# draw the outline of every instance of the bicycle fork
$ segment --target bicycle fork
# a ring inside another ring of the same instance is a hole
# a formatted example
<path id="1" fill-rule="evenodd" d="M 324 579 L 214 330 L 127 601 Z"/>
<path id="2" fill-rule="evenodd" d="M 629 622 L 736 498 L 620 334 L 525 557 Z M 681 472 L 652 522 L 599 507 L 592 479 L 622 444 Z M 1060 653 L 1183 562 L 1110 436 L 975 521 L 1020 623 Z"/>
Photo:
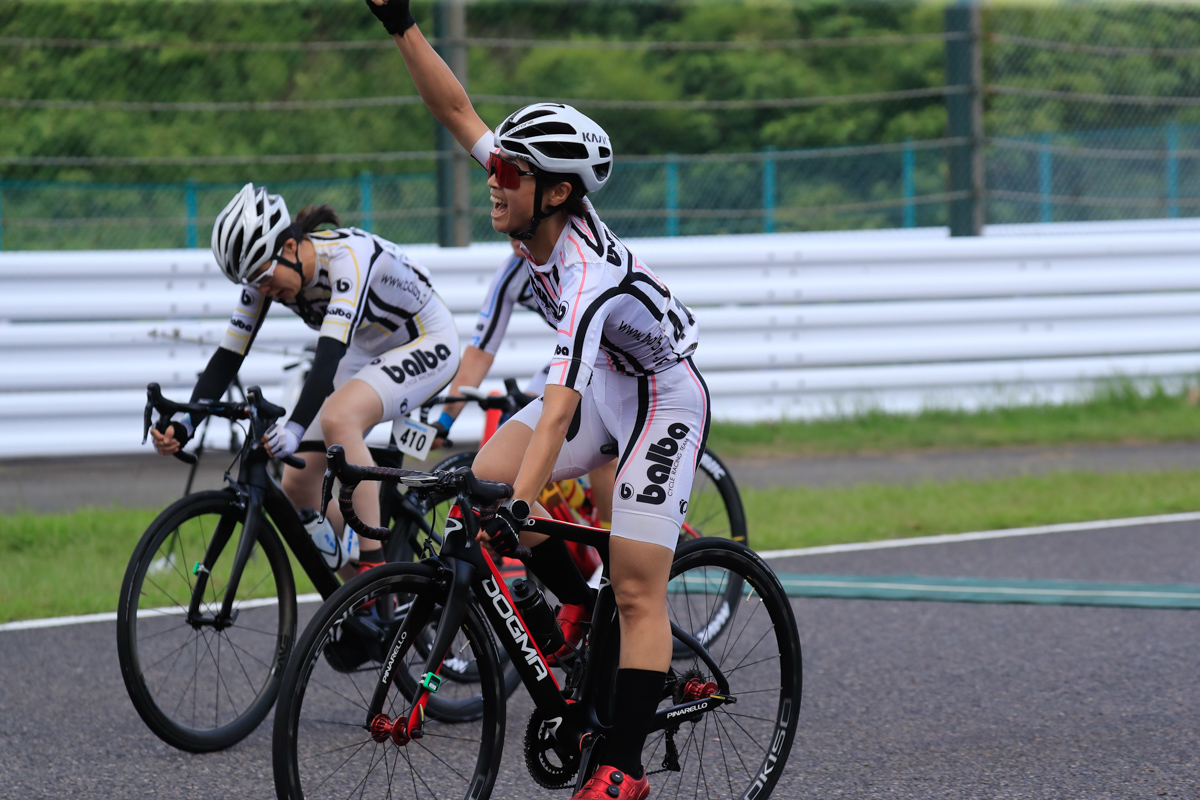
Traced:
<path id="1" fill-rule="evenodd" d="M 186 617 L 192 626 L 210 625 L 220 630 L 236 622 L 237 611 L 232 608 L 243 572 L 257 539 L 264 493 L 262 489 L 251 486 L 244 500 L 247 512 L 220 608 L 214 616 L 207 617 L 200 613 L 212 568 L 230 539 L 237 520 L 232 516 L 222 516 L 206 549 L 203 561 L 195 563 L 193 569 L 196 579 Z"/>
<path id="2" fill-rule="evenodd" d="M 422 594 L 413 602 L 389 646 L 380 679 L 376 684 L 369 707 L 365 726 L 375 741 L 381 743 L 391 740 L 396 746 L 406 746 L 410 740 L 422 738 L 426 707 L 431 693 L 436 693 L 442 681 L 440 670 L 465 616 L 470 586 L 475 570 L 472 564 L 456 559 L 449 559 L 436 579 L 439 585 L 448 584 L 448 591 L 434 641 L 409 712 L 392 720 L 382 712 L 387 696 L 399 670 L 403 668 L 404 659 L 420 632 L 430 620 L 437 602 L 433 593 Z"/>

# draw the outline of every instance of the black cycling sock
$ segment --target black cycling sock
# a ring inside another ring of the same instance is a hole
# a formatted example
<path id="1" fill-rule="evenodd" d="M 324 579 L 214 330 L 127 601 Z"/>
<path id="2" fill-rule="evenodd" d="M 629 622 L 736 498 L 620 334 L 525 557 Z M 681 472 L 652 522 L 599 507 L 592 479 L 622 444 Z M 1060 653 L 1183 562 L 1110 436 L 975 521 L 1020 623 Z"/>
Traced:
<path id="1" fill-rule="evenodd" d="M 604 753 L 599 763 L 621 770 L 636 779 L 644 775 L 641 756 L 647 734 L 663 694 L 666 673 L 639 669 L 618 669 L 614 693 L 617 710 L 611 734 L 604 742 Z"/>
<path id="2" fill-rule="evenodd" d="M 366 551 L 360 549 L 359 564 L 365 564 L 378 565 L 386 562 L 383 549 L 379 549 Z"/>
<path id="3" fill-rule="evenodd" d="M 558 539 L 550 539 L 531 548 L 532 554 L 526 565 L 545 586 L 552 591 L 561 603 L 590 606 L 594 594 L 571 557 L 564 540 Z"/>

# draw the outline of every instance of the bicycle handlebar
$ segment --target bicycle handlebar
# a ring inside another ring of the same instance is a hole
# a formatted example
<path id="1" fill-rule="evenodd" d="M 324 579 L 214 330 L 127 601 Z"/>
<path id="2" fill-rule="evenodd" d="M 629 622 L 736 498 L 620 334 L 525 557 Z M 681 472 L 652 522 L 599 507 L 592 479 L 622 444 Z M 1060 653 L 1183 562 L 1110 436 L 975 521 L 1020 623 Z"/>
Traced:
<path id="1" fill-rule="evenodd" d="M 147 386 L 147 401 L 144 411 L 142 444 L 146 442 L 152 422 L 152 412 L 156 410 L 163 416 L 178 412 L 193 413 L 235 420 L 248 419 L 262 422 L 264 428 L 286 414 L 285 409 L 266 400 L 258 386 L 251 386 L 246 391 L 246 402 L 207 401 L 194 403 L 182 403 L 165 398 L 162 394 L 160 384 L 150 382 Z M 185 463 L 194 464 L 198 460 L 196 456 L 181 449 L 172 455 Z M 300 469 L 305 468 L 305 461 L 289 456 L 281 460 L 290 466 Z"/>
<path id="2" fill-rule="evenodd" d="M 465 494 L 481 506 L 491 506 L 504 499 L 512 496 L 512 488 L 509 484 L 477 479 L 467 466 L 453 471 L 429 473 L 411 470 L 357 465 L 347 462 L 343 447 L 335 444 L 327 450 L 327 467 L 323 480 L 321 509 L 323 514 L 332 498 L 333 479 L 337 479 L 341 485 L 337 501 L 347 524 L 362 537 L 378 540 L 386 540 L 391 532 L 387 528 L 365 525 L 353 509 L 352 496 L 359 483 L 365 480 L 377 480 L 403 484 L 420 488 L 441 488 Z"/>
<path id="3" fill-rule="evenodd" d="M 482 410 L 499 410 L 511 414 L 523 408 L 535 399 L 518 388 L 515 378 L 506 378 L 505 382 L 506 392 L 502 394 L 487 394 L 476 387 L 461 386 L 458 390 L 460 395 L 445 395 L 433 397 L 421 404 L 427 409 L 437 405 L 472 402 L 478 404 Z"/>

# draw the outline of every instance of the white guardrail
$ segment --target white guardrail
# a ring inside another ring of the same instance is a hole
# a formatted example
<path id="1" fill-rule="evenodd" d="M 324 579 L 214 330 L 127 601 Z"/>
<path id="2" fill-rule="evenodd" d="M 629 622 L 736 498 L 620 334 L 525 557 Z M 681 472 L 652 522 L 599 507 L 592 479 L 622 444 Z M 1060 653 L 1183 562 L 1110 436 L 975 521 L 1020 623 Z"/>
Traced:
<path id="1" fill-rule="evenodd" d="M 869 408 L 906 412 L 933 405 L 960 407 L 1068 399 L 1115 375 L 1175 383 L 1200 374 L 1200 220 L 995 227 L 985 237 L 950 239 L 943 229 L 629 240 L 628 244 L 700 317 L 702 338 L 695 359 L 712 391 L 714 417 L 729 420 L 764 420 L 844 413 Z M 157 380 L 168 396 L 186 398 L 226 325 L 237 291 L 218 272 L 208 250 L 0 252 L 0 291 L 7 299 L 0 323 L 0 458 L 138 451 L 145 384 Z M 508 251 L 505 243 L 489 243 L 456 250 L 417 245 L 406 249 L 430 269 L 435 286 L 454 312 L 465 342 L 491 275 Z M 269 398 L 282 401 L 286 366 L 314 334 L 286 310 L 275 308 L 241 371 L 244 385 L 261 384 Z M 527 377 L 545 363 L 553 337 L 541 320 L 521 309 L 515 315 L 486 388 L 507 376 Z M 477 416 L 460 420 L 454 438 L 467 441 L 481 429 Z M 214 442 L 228 441 L 227 432 L 213 428 Z"/>

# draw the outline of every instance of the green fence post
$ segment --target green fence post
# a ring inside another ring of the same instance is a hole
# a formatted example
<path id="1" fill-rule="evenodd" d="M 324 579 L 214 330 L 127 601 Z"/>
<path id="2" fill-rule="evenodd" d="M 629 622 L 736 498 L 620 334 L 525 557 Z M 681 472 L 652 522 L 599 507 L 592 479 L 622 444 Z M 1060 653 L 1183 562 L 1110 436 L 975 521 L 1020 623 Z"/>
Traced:
<path id="1" fill-rule="evenodd" d="M 679 236 L 678 199 L 678 185 L 677 164 L 673 154 L 668 154 L 666 165 L 666 206 L 667 210 L 666 223 L 666 236 Z"/>
<path id="2" fill-rule="evenodd" d="M 1174 121 L 1170 121 L 1166 126 L 1167 153 L 1166 166 L 1166 186 L 1168 213 L 1169 218 L 1178 218 L 1179 214 L 1178 203 L 1178 159 L 1177 152 L 1179 148 L 1178 124 Z"/>
<path id="3" fill-rule="evenodd" d="M 768 145 L 763 148 L 765 155 L 763 161 L 762 189 L 763 215 L 763 233 L 775 233 L 775 215 L 777 203 L 776 190 L 776 164 L 773 155 L 775 147 Z"/>
<path id="4" fill-rule="evenodd" d="M 1045 223 L 1052 222 L 1052 201 L 1051 197 L 1053 189 L 1052 172 L 1052 154 L 1050 150 L 1051 134 L 1043 133 L 1041 137 L 1041 148 L 1039 152 L 1039 162 L 1040 222 Z"/>
<path id="5" fill-rule="evenodd" d="M 368 232 L 372 232 L 373 220 L 373 175 L 369 170 L 365 170 L 360 173 L 359 186 L 360 190 L 361 228 Z"/>
<path id="6" fill-rule="evenodd" d="M 915 227 L 915 206 L 913 198 L 915 197 L 915 157 L 911 138 L 905 138 L 905 147 L 902 153 L 902 177 L 904 202 L 903 209 L 903 227 L 908 228 Z"/>
<path id="7" fill-rule="evenodd" d="M 197 245 L 197 218 L 198 214 L 197 207 L 196 186 L 194 178 L 188 178 L 185 183 L 185 203 L 187 219 L 186 234 L 186 247 L 194 249 Z"/>

